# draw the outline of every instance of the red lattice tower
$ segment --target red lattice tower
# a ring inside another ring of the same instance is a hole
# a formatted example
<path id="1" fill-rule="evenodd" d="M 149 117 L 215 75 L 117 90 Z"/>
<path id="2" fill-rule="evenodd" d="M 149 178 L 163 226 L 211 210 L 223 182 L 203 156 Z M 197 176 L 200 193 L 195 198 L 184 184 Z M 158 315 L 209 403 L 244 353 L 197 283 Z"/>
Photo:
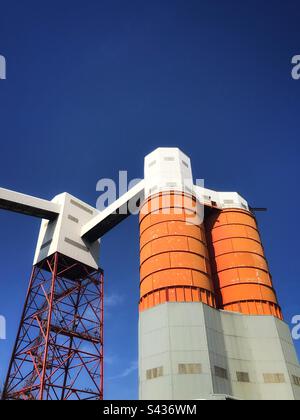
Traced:
<path id="1" fill-rule="evenodd" d="M 96 270 L 57 253 L 33 267 L 33 270 L 20 325 L 2 397 L 5 400 L 103 400 L 103 270 Z"/>

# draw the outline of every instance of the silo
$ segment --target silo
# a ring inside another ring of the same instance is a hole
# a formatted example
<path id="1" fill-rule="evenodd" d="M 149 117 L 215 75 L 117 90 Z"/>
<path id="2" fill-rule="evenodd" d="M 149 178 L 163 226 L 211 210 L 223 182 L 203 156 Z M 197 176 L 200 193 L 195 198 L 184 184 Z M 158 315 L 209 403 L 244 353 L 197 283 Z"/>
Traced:
<path id="1" fill-rule="evenodd" d="M 149 197 L 145 202 L 141 210 L 140 221 L 140 233 L 141 279 L 140 286 L 141 294 L 140 307 L 141 311 L 166 302 L 202 302 L 215 308 L 215 301 L 204 225 L 199 223 L 200 217 L 196 200 L 192 195 L 177 191 L 164 191 Z"/>
<path id="2" fill-rule="evenodd" d="M 197 181 L 194 186 L 190 159 L 178 149 L 160 148 L 145 158 L 145 194 L 140 216 L 141 293 L 139 319 L 139 394 L 142 401 L 240 399 L 257 400 L 300 399 L 298 387 L 300 372 L 288 325 L 281 321 L 282 317 L 278 304 L 254 215 L 250 212 L 247 201 L 237 193 L 216 191 L 207 189 Z"/>
<path id="3" fill-rule="evenodd" d="M 157 400 L 198 399 L 200 389 L 204 389 L 207 396 L 212 387 L 206 338 L 203 306 L 210 309 L 216 307 L 203 219 L 204 209 L 195 198 L 191 164 L 190 159 L 177 148 L 160 148 L 145 158 L 145 199 L 140 212 L 140 252 L 141 258 L 139 332 L 139 366 L 140 400 Z"/>
<path id="4" fill-rule="evenodd" d="M 249 211 L 237 208 L 233 209 L 216 210 L 206 219 L 206 228 L 211 259 L 212 271 L 218 305 L 220 309 L 251 315 L 272 315 L 282 320 L 282 315 L 273 286 L 272 279 L 262 244 L 255 216 Z"/>

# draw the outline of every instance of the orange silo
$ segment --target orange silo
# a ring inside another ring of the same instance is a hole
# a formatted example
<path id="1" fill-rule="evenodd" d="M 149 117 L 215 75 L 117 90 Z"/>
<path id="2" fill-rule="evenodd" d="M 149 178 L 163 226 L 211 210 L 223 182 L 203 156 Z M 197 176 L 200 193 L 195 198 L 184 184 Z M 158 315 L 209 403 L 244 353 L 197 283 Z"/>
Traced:
<path id="1" fill-rule="evenodd" d="M 216 210 L 206 219 L 206 229 L 211 261 L 213 281 L 214 281 L 218 306 L 221 309 L 252 315 L 272 315 L 282 319 L 282 313 L 278 303 L 271 276 L 258 229 L 256 219 L 252 212 L 236 208 L 232 209 Z"/>
<path id="2" fill-rule="evenodd" d="M 141 275 L 140 286 L 140 311 L 147 309 L 166 302 L 202 302 L 215 308 L 214 291 L 204 225 L 199 223 L 196 198 L 182 192 L 167 191 L 158 193 L 149 197 L 142 206 L 140 217 L 140 252 L 141 264 L 140 271 Z"/>

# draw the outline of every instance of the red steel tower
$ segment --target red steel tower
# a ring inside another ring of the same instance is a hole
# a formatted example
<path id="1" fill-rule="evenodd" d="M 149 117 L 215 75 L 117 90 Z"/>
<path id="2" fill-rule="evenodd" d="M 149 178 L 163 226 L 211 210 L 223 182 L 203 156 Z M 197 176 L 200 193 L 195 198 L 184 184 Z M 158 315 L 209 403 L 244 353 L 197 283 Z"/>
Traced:
<path id="1" fill-rule="evenodd" d="M 18 333 L 4 388 L 2 399 L 7 400 L 98 400 L 103 399 L 103 272 L 92 268 L 59 253 L 56 253 L 34 266 Z"/>

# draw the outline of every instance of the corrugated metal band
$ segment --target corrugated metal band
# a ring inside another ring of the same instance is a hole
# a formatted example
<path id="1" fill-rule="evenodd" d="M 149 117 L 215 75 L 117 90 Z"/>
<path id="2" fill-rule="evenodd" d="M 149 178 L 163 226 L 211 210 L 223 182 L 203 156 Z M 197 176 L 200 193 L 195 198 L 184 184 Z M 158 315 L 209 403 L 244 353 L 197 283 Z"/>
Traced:
<path id="1" fill-rule="evenodd" d="M 281 310 L 278 304 L 269 269 L 260 237 L 255 217 L 249 211 L 238 209 L 226 209 L 212 216 L 207 220 L 206 225 L 209 247 L 211 258 L 213 278 L 215 284 L 218 306 L 226 310 L 232 310 L 248 314 L 265 315 L 272 315 L 282 318 Z"/>
<path id="2" fill-rule="evenodd" d="M 195 287 L 169 287 L 165 288 L 151 291 L 150 293 L 143 296 L 140 301 L 140 311 L 148 309 L 154 306 L 168 302 L 202 302 L 212 307 L 215 307 L 215 300 L 213 294 L 206 290 Z"/>
<path id="3" fill-rule="evenodd" d="M 140 311 L 168 301 L 191 302 L 197 302 L 201 301 L 211 306 L 215 306 L 215 300 L 208 252 L 206 243 L 205 230 L 203 226 L 199 224 L 200 216 L 195 198 L 179 192 L 167 192 L 154 195 L 146 201 L 141 210 L 140 220 L 141 270 L 141 280 L 140 284 L 141 294 Z"/>

